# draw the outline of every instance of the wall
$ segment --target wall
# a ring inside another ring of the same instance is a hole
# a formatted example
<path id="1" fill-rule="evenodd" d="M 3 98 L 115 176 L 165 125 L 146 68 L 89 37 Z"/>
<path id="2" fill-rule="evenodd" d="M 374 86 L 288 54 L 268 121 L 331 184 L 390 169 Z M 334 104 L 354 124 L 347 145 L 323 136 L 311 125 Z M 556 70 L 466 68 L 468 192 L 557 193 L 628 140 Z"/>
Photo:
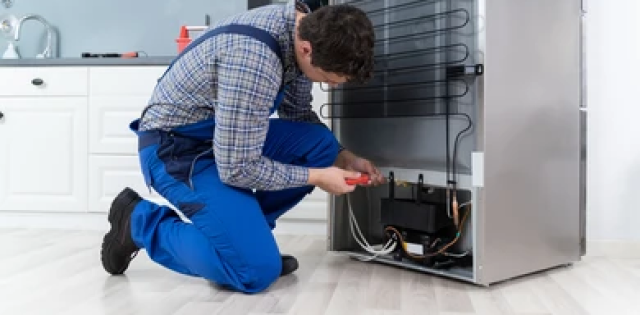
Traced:
<path id="1" fill-rule="evenodd" d="M 8 9 L 0 5 L 0 15 L 13 14 L 19 18 L 27 14 L 33 13 L 41 15 L 60 30 L 60 57 L 80 57 L 82 52 L 122 52 L 143 50 L 150 55 L 159 56 L 176 55 L 175 39 L 179 34 L 180 25 L 205 25 L 205 14 L 210 14 L 212 24 L 217 20 L 239 12 L 246 11 L 247 1 L 231 0 L 143 0 L 129 1 L 121 0 L 99 1 L 75 0 L 14 0 L 14 6 Z M 45 33 L 42 26 L 36 20 L 24 23 L 24 32 L 20 41 L 20 53 L 23 58 L 33 57 L 45 47 Z M 0 49 L 5 50 L 7 43 L 4 38 L 0 38 Z"/>
<path id="2" fill-rule="evenodd" d="M 636 228 L 640 215 L 636 199 L 640 194 L 640 121 L 640 101 L 636 95 L 640 82 L 636 75 L 640 72 L 640 21 L 636 16 L 640 9 L 640 0 L 613 0 L 609 1 L 589 1 L 587 18 L 588 116 L 588 201 L 587 226 L 588 238 L 592 240 L 623 240 L 640 241 L 640 229 Z M 77 57 L 83 50 L 92 52 L 143 50 L 153 55 L 174 54 L 175 47 L 174 40 L 181 24 L 202 24 L 206 13 L 210 14 L 212 22 L 217 19 L 246 9 L 246 1 L 200 0 L 181 1 L 177 0 L 140 0 L 127 3 L 123 0 L 99 1 L 65 0 L 54 1 L 44 0 L 15 0 L 14 8 L 6 9 L 0 6 L 0 15 L 10 12 L 19 16 L 28 13 L 41 14 L 60 29 L 62 57 Z M 41 29 L 34 21 L 25 25 L 22 52 L 24 56 L 34 56 Z M 5 49 L 6 43 L 0 37 L 0 49 Z"/>
<path id="3" fill-rule="evenodd" d="M 587 49 L 588 59 L 588 142 L 589 146 L 588 153 L 588 238 L 603 240 L 611 239 L 640 241 L 640 229 L 636 227 L 640 221 L 640 207 L 637 202 L 640 194 L 640 101 L 638 97 L 640 65 L 640 20 L 637 15 L 640 10 L 640 0 L 611 0 L 605 1 L 595 0 L 589 2 L 587 33 L 588 39 Z"/>

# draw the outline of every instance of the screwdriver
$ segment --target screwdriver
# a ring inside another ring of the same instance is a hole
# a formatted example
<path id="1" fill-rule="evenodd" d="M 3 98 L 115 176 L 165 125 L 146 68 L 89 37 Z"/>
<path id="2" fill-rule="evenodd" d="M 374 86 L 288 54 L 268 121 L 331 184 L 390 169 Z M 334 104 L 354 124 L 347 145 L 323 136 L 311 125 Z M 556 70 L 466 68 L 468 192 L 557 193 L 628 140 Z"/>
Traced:
<path id="1" fill-rule="evenodd" d="M 368 174 L 360 174 L 362 175 L 358 178 L 350 178 L 346 179 L 346 183 L 349 185 L 361 185 L 368 184 L 370 180 L 370 178 Z M 411 184 L 408 181 L 396 180 L 395 181 L 396 186 L 400 186 L 407 187 Z"/>
<path id="2" fill-rule="evenodd" d="M 370 178 L 368 174 L 360 174 L 362 175 L 358 178 L 350 178 L 346 179 L 346 183 L 349 185 L 368 184 L 370 180 Z"/>

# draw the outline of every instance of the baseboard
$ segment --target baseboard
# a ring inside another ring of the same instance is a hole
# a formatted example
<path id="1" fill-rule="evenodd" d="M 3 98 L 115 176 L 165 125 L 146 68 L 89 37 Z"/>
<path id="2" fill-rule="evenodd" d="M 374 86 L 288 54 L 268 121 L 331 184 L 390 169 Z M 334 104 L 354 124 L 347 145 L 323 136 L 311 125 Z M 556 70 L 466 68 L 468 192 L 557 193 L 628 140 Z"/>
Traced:
<path id="1" fill-rule="evenodd" d="M 104 231 L 108 230 L 108 224 L 106 214 L 100 213 L 32 213 L 6 212 L 0 212 L 0 228 L 50 229 Z M 279 234 L 308 235 L 326 235 L 327 230 L 326 221 L 320 220 L 289 218 L 284 218 L 278 221 L 274 233 Z"/>
<path id="2" fill-rule="evenodd" d="M 103 231 L 108 229 L 107 214 L 99 213 L 57 213 L 35 212 L 24 213 L 18 212 L 0 212 L 0 228 L 49 229 L 78 230 L 90 230 Z"/>
<path id="3" fill-rule="evenodd" d="M 589 240 L 587 243 L 587 256 L 592 257 L 607 257 L 640 259 L 640 241 L 622 240 Z"/>

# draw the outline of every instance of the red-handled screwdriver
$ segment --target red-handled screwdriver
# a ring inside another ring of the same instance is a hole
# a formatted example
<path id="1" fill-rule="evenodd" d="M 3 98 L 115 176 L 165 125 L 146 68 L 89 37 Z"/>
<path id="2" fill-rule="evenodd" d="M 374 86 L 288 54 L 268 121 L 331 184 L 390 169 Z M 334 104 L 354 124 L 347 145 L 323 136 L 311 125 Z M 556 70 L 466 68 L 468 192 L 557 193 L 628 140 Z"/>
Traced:
<path id="1" fill-rule="evenodd" d="M 368 174 L 363 174 L 358 178 L 350 178 L 346 179 L 346 183 L 349 185 L 368 184 L 370 180 L 370 178 Z"/>

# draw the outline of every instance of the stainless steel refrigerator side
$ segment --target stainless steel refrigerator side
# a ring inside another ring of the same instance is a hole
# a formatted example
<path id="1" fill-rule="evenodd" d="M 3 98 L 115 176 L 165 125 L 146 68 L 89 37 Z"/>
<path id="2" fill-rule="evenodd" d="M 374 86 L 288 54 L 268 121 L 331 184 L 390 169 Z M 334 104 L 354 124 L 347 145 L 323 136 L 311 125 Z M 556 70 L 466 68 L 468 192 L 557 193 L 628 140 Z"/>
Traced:
<path id="1" fill-rule="evenodd" d="M 580 98 L 580 30 L 581 0 L 493 0 L 486 3 L 486 52 L 484 82 L 485 189 L 484 200 L 483 266 L 481 283 L 488 284 L 571 263 L 580 259 L 580 204 L 579 200 L 580 126 L 579 108 Z"/>
<path id="2" fill-rule="evenodd" d="M 326 208 L 326 230 L 327 236 L 326 234 L 327 240 L 326 247 L 327 251 L 334 251 L 334 245 L 333 247 L 334 242 L 333 233 L 334 226 L 333 225 L 334 220 L 333 215 L 334 203 L 334 199 L 332 195 L 327 193 L 326 196 L 327 205 Z M 327 99 L 330 101 L 333 94 L 333 91 L 330 87 L 327 93 Z M 333 120 L 329 119 L 328 122 L 329 128 L 334 131 L 334 124 L 335 124 Z M 333 1 L 330 1 L 331 5 Z"/>
<path id="3" fill-rule="evenodd" d="M 586 65 L 587 61 L 586 47 L 587 7 L 586 0 L 582 0 L 580 27 L 581 27 L 581 81 L 580 120 L 580 143 L 581 147 L 580 151 L 581 155 L 580 162 L 580 228 L 581 250 L 581 256 L 586 255 L 586 240 L 587 184 L 587 154 L 588 150 L 587 145 L 588 141 L 587 136 L 587 119 L 588 113 L 587 106 L 587 69 Z"/>
<path id="4" fill-rule="evenodd" d="M 485 198 L 484 177 L 485 161 L 484 157 L 485 143 L 485 122 L 484 120 L 486 103 L 484 94 L 485 88 L 485 83 L 484 76 L 480 76 L 475 79 L 477 86 L 476 90 L 477 96 L 475 105 L 477 108 L 477 118 L 474 122 L 476 131 L 476 136 L 475 159 L 472 168 L 472 172 L 474 191 L 472 209 L 472 221 L 473 253 L 474 257 L 473 262 L 474 277 L 473 281 L 481 284 L 483 276 L 483 267 L 485 256 L 485 249 L 487 245 L 484 241 L 485 225 Z M 476 0 L 475 25 L 477 46 L 476 47 L 476 62 L 480 64 L 485 64 L 486 46 L 486 0 Z"/>
<path id="5" fill-rule="evenodd" d="M 327 223 L 326 227 L 327 231 L 327 245 L 326 247 L 327 251 L 334 251 L 334 244 L 333 246 L 334 241 L 333 232 L 334 228 L 333 223 L 333 210 L 335 205 L 333 196 L 331 194 L 327 194 Z M 331 101 L 332 96 L 333 98 L 333 88 L 327 86 L 327 103 Z M 331 130 L 334 130 L 335 121 L 333 119 L 329 119 L 328 125 Z M 329 0 L 329 5 L 335 5 L 335 0 Z M 328 114 L 327 117 L 331 117 L 331 113 Z"/>

